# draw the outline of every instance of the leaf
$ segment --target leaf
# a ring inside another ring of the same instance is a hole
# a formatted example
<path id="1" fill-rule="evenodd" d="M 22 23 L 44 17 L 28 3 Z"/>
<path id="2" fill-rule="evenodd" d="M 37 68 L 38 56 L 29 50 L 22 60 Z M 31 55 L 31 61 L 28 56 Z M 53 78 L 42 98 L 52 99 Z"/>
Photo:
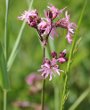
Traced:
<path id="1" fill-rule="evenodd" d="M 86 89 L 78 98 L 75 102 L 69 109 L 70 110 L 76 110 L 76 109 L 81 102 L 87 97 L 90 92 L 90 87 Z"/>
<path id="2" fill-rule="evenodd" d="M 25 20 L 22 25 L 16 40 L 13 48 L 9 58 L 8 60 L 7 67 L 8 72 L 10 70 L 15 59 L 18 51 L 19 45 L 20 45 L 23 32 L 23 31 L 25 27 L 25 23 L 26 25 Z M 34 0 L 31 0 L 29 6 L 29 10 L 31 10 L 32 6 Z"/>
<path id="3" fill-rule="evenodd" d="M 6 64 L 5 57 L 4 56 L 3 49 L 1 43 L 0 44 L 0 70 L 1 72 L 0 71 L 1 75 L 2 82 L 1 80 L 2 83 L 1 84 L 2 88 L 8 90 L 10 88 L 8 74 Z"/>
<path id="4" fill-rule="evenodd" d="M 4 52 L 6 60 L 8 57 L 8 52 L 9 40 L 8 41 L 9 37 L 7 34 L 8 30 L 8 10 L 9 0 L 6 0 L 6 6 L 5 19 L 5 26 L 4 39 Z"/>

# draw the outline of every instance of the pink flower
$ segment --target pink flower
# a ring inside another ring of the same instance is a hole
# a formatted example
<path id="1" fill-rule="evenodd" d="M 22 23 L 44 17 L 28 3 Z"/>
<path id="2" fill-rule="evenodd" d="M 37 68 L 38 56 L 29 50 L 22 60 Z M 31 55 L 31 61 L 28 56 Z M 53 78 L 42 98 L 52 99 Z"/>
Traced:
<path id="1" fill-rule="evenodd" d="M 28 85 L 35 85 L 35 83 L 41 80 L 42 80 L 42 79 L 40 75 L 36 74 L 32 73 L 34 74 L 31 74 L 26 77 L 26 81 Z"/>
<path id="2" fill-rule="evenodd" d="M 46 19 L 42 19 L 40 23 L 38 25 L 38 29 L 41 35 L 42 36 L 46 36 L 50 33 L 51 27 L 51 26 L 50 22 Z"/>
<path id="3" fill-rule="evenodd" d="M 59 76 L 61 71 L 62 72 L 64 71 L 59 69 L 59 65 L 57 64 L 58 62 L 62 64 L 63 63 L 67 61 L 66 54 L 66 49 L 64 50 L 61 52 L 60 51 L 59 57 L 58 57 L 56 52 L 54 50 L 51 54 L 52 58 L 50 61 L 48 58 L 45 58 L 43 64 L 41 65 L 41 69 L 37 70 L 40 72 L 41 72 L 43 77 L 46 78 L 49 76 L 50 76 L 49 80 L 52 80 L 52 76 L 56 74 L 56 72 Z"/>
<path id="4" fill-rule="evenodd" d="M 59 76 L 61 74 L 59 73 L 63 70 L 60 70 L 58 65 L 57 64 L 57 60 L 55 58 L 51 59 L 53 60 L 45 59 L 43 64 L 41 65 L 41 69 L 37 70 L 41 72 L 43 77 L 46 78 L 49 76 L 50 76 L 49 80 L 52 80 L 52 76 L 56 74 L 56 72 Z"/>
<path id="5" fill-rule="evenodd" d="M 52 19 L 53 20 L 54 19 L 61 14 L 63 13 L 61 12 L 63 12 L 65 8 L 60 10 L 55 7 L 56 6 L 51 5 L 49 6 L 48 7 L 49 10 L 46 11 L 45 14 L 46 17 Z"/>
<path id="6" fill-rule="evenodd" d="M 70 43 L 71 45 L 72 41 L 72 34 L 69 32 L 68 31 L 66 36 L 68 43 Z"/>
<path id="7" fill-rule="evenodd" d="M 61 52 L 60 53 L 59 58 L 56 60 L 61 63 L 61 64 L 67 61 L 66 54 L 66 49 Z"/>
<path id="8" fill-rule="evenodd" d="M 62 57 L 60 58 L 58 58 L 58 62 L 62 63 L 66 62 L 66 59 Z"/>
<path id="9" fill-rule="evenodd" d="M 57 27 L 61 27 L 67 29 L 68 31 L 66 37 L 68 42 L 71 43 L 72 41 L 72 36 L 74 33 L 75 28 L 76 30 L 76 24 L 71 22 L 70 21 L 70 15 L 67 14 L 67 12 L 66 10 L 65 17 L 65 18 L 60 19 L 56 24 Z"/>
<path id="10" fill-rule="evenodd" d="M 21 108 L 27 108 L 31 106 L 31 105 L 32 104 L 27 101 L 17 101 L 12 104 L 15 106 Z"/>
<path id="11" fill-rule="evenodd" d="M 38 23 L 40 22 L 40 18 L 38 16 L 37 10 L 34 10 L 30 11 L 26 11 L 19 17 L 17 17 L 21 20 L 25 20 L 31 27 L 35 27 L 36 28 Z"/>
<path id="12" fill-rule="evenodd" d="M 16 101 L 11 104 L 15 107 L 21 108 L 19 109 L 21 110 L 25 109 L 26 110 L 26 109 L 35 110 L 41 110 L 41 104 L 33 103 L 29 101 Z M 44 110 L 48 110 L 48 107 L 46 106 L 45 105 Z"/>
<path id="13" fill-rule="evenodd" d="M 50 33 L 50 38 L 53 39 L 58 36 L 57 30 L 55 26 L 52 26 L 52 29 Z"/>
<path id="14" fill-rule="evenodd" d="M 46 36 L 47 37 L 48 36 L 49 38 L 49 35 L 51 39 L 54 39 L 55 36 L 57 36 L 56 28 L 54 23 L 52 23 L 49 19 L 45 18 L 47 19 L 42 19 L 40 23 L 38 25 L 38 30 L 40 33 L 40 34 L 43 38 L 44 40 Z"/>
<path id="15" fill-rule="evenodd" d="M 62 52 L 61 51 L 59 56 L 61 57 L 65 57 L 67 52 L 65 48 Z"/>
<path id="16" fill-rule="evenodd" d="M 72 37 L 76 28 L 76 24 L 71 22 L 70 21 L 70 14 L 69 16 L 66 10 L 65 15 L 65 17 L 64 18 L 60 18 L 58 21 L 54 21 L 55 18 L 59 17 L 59 15 L 61 15 L 65 9 L 66 8 L 64 8 L 60 10 L 54 6 L 53 5 L 49 5 L 51 6 L 48 6 L 48 10 L 45 11 L 45 18 L 40 18 L 38 15 L 38 14 L 37 10 L 27 11 L 26 11 L 19 17 L 17 17 L 21 20 L 24 20 L 28 23 L 30 27 L 32 27 L 36 29 L 39 35 L 39 39 L 40 39 L 42 45 L 45 46 L 46 46 L 48 42 L 48 38 L 51 37 L 49 38 L 54 39 L 54 37 L 58 35 L 56 29 L 59 27 L 67 29 L 68 32 L 67 33 L 66 38 L 69 43 L 73 42 L 72 41 Z"/>
<path id="17" fill-rule="evenodd" d="M 28 84 L 30 89 L 29 90 L 30 94 L 35 94 L 41 90 L 42 86 L 41 82 L 42 80 L 42 78 L 40 74 L 37 74 L 33 73 L 31 74 L 26 77 L 26 83 Z"/>
<path id="18" fill-rule="evenodd" d="M 52 58 L 57 58 L 57 54 L 54 50 L 51 54 Z"/>

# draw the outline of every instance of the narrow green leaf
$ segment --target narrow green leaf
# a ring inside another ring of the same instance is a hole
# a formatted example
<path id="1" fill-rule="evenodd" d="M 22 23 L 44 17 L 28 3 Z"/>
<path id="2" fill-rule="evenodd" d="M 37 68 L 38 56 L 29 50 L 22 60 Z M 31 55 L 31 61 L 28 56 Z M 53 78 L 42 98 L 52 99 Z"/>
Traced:
<path id="1" fill-rule="evenodd" d="M 4 39 L 4 50 L 6 60 L 8 56 L 8 40 L 7 31 L 8 27 L 7 29 L 8 25 L 8 8 L 9 0 L 6 0 L 6 7 L 5 20 L 5 26 Z"/>
<path id="2" fill-rule="evenodd" d="M 70 110 L 75 110 L 82 101 L 87 97 L 90 92 L 90 86 L 89 88 L 85 90 L 75 102 L 69 109 Z"/>
<path id="3" fill-rule="evenodd" d="M 25 23 L 26 25 L 25 20 L 22 25 L 18 35 L 15 43 L 9 58 L 7 65 L 7 70 L 9 71 L 14 61 L 17 54 L 18 48 L 20 44 L 23 32 L 23 31 L 25 27 Z M 30 1 L 29 10 L 31 10 L 33 2 L 33 0 Z"/>
<path id="4" fill-rule="evenodd" d="M 10 88 L 8 74 L 6 64 L 6 63 L 4 55 L 3 50 L 1 43 L 0 44 L 0 69 L 1 73 L 0 71 L 1 75 L 2 79 L 1 77 L 2 81 L 2 85 L 1 85 L 3 89 L 9 90 L 8 89 Z"/>

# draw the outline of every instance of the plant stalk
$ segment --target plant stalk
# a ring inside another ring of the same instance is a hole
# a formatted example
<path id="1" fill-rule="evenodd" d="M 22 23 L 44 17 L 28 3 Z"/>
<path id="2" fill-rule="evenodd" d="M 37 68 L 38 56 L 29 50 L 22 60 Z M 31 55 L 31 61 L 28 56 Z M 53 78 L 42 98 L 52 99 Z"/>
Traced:
<path id="1" fill-rule="evenodd" d="M 45 96 L 45 79 L 43 79 L 43 83 L 42 94 L 41 105 L 42 103 L 42 110 L 44 110 L 44 104 L 45 100 L 44 102 Z"/>
<path id="2" fill-rule="evenodd" d="M 41 103 L 41 108 L 42 106 L 41 110 L 44 110 L 44 106 L 45 98 L 45 79 L 43 79 L 43 83 L 42 87 L 43 85 L 42 90 Z M 45 57 L 45 47 L 43 47 L 43 61 Z"/>
<path id="3" fill-rule="evenodd" d="M 6 68 L 7 67 L 7 63 L 8 55 L 8 46 L 9 42 L 8 44 L 9 40 L 7 39 L 9 39 L 7 34 L 8 28 L 8 9 L 9 5 L 8 7 L 9 3 L 9 0 L 6 0 L 6 6 L 5 19 L 5 25 L 4 38 L 4 52 L 6 64 Z M 3 91 L 3 110 L 6 110 L 7 108 L 7 90 L 5 88 Z M 7 73 L 6 71 L 5 73 Z M 5 76 L 7 77 L 9 76 Z M 5 78 L 7 79 L 9 78 Z M 5 72 L 5 69 L 4 70 Z"/>

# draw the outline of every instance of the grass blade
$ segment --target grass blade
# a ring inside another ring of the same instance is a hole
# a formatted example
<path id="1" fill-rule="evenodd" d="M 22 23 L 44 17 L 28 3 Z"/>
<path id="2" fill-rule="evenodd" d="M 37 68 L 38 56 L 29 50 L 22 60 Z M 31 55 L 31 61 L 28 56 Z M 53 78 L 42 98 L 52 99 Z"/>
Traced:
<path id="1" fill-rule="evenodd" d="M 4 49 L 5 57 L 7 60 L 8 54 L 8 38 L 7 33 L 8 21 L 8 8 L 9 0 L 6 0 L 6 7 L 5 20 L 5 27 L 4 40 Z"/>
<path id="2" fill-rule="evenodd" d="M 25 24 L 25 20 L 22 25 L 18 35 L 14 46 L 11 53 L 8 61 L 7 66 L 8 71 L 9 71 L 12 65 L 17 54 L 18 47 L 19 47 L 22 36 L 23 31 L 26 23 Z M 33 0 L 31 0 L 29 7 L 29 10 L 32 8 Z"/>
<path id="3" fill-rule="evenodd" d="M 0 44 L 0 67 L 1 75 L 2 79 L 1 77 L 2 81 L 2 85 L 1 85 L 3 89 L 8 90 L 10 88 L 8 74 L 6 65 L 6 61 L 4 56 L 3 49 L 1 43 Z"/>
<path id="4" fill-rule="evenodd" d="M 90 92 L 90 88 L 86 89 L 88 90 L 85 90 L 75 102 L 69 109 L 70 110 L 75 110 L 82 101 L 87 97 Z"/>

